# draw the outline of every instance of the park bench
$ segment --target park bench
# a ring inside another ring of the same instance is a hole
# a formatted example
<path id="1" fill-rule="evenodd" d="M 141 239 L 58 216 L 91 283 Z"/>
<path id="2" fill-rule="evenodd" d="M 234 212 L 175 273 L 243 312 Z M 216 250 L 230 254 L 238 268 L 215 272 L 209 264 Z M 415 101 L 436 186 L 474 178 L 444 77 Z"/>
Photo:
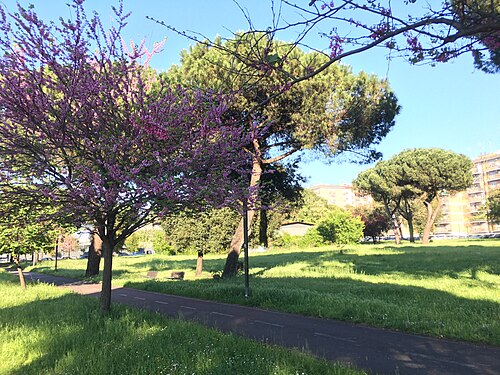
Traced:
<path id="1" fill-rule="evenodd" d="M 178 280 L 183 280 L 184 278 L 185 272 L 172 271 L 170 277 L 167 277 L 167 279 Z M 158 271 L 148 271 L 146 277 L 146 278 L 151 279 L 156 279 L 158 275 Z"/>

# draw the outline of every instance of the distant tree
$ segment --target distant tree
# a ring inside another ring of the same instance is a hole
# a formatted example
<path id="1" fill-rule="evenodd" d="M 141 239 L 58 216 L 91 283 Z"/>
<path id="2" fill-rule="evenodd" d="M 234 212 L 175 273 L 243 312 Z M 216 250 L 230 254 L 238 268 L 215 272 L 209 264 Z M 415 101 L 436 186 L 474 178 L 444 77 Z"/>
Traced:
<path id="1" fill-rule="evenodd" d="M 156 220 L 158 216 L 177 211 L 186 206 L 196 208 L 227 204 L 234 199 L 244 199 L 233 175 L 240 175 L 249 160 L 243 148 L 254 139 L 225 116 L 228 98 L 215 93 L 188 90 L 159 83 L 157 75 L 144 66 L 159 46 L 148 52 L 143 45 L 126 47 L 121 36 L 127 18 L 121 6 L 115 9 L 115 26 L 106 32 L 97 15 L 88 18 L 80 0 L 72 2 L 72 19 L 53 23 L 44 23 L 33 10 L 18 6 L 18 13 L 8 15 L 3 9 L 0 15 L 1 32 L 0 82 L 0 187 L 2 198 L 21 208 L 31 204 L 56 207 L 58 215 L 78 226 L 91 223 L 102 243 L 104 264 L 102 282 L 101 311 L 110 310 L 113 252 L 136 230 Z"/>
<path id="2" fill-rule="evenodd" d="M 234 93 L 235 99 L 231 108 L 232 115 L 246 122 L 249 127 L 259 132 L 259 140 L 245 147 L 252 157 L 248 179 L 253 202 L 260 198 L 259 189 L 263 172 L 274 168 L 275 164 L 303 150 L 312 150 L 323 154 L 330 159 L 345 153 L 358 156 L 359 161 L 374 161 L 381 156 L 373 147 L 392 129 L 399 108 L 396 98 L 386 81 L 365 73 L 353 74 L 349 67 L 337 64 L 326 72 L 292 87 L 287 84 L 287 80 L 272 67 L 265 64 L 251 62 L 254 56 L 262 51 L 270 60 L 275 56 L 283 56 L 272 63 L 276 65 L 283 64 L 289 45 L 283 42 L 271 40 L 270 36 L 262 33 L 244 33 L 226 41 L 218 39 L 209 47 L 202 42 L 181 53 L 181 65 L 172 67 L 165 77 L 168 82 L 179 83 L 187 87 L 206 88 Z M 322 54 L 317 52 L 306 53 L 297 48 L 286 55 L 286 64 L 295 75 L 302 75 L 315 69 L 328 59 Z M 232 240 L 222 276 L 230 276 L 236 273 L 237 263 L 243 241 L 243 225 L 241 220 Z M 251 224 L 257 211 L 250 209 L 249 220 Z M 281 94 L 273 100 L 269 100 L 277 93 Z"/>
<path id="3" fill-rule="evenodd" d="M 375 201 L 380 203 L 384 208 L 386 217 L 390 218 L 391 222 L 391 228 L 394 234 L 396 243 L 399 244 L 401 241 L 401 233 L 398 218 L 400 205 L 402 198 L 401 190 L 397 184 L 397 180 L 398 168 L 386 161 L 381 161 L 376 164 L 374 168 L 371 168 L 360 173 L 353 182 L 354 189 L 359 193 L 372 196 Z"/>
<path id="4" fill-rule="evenodd" d="M 199 250 L 203 250 L 203 253 L 221 253 L 226 251 L 229 244 L 232 232 L 234 231 L 240 214 L 236 210 L 229 208 L 221 208 L 219 209 L 208 209 L 202 212 L 186 210 L 173 215 L 169 215 L 165 217 L 161 224 L 166 234 L 168 244 L 172 247 L 173 252 L 179 254 L 196 254 Z"/>
<path id="5" fill-rule="evenodd" d="M 7 201 L 3 201 L 0 205 L 0 253 L 11 253 L 17 266 L 21 285 L 25 286 L 23 273 L 19 258 L 21 254 L 32 254 L 35 260 L 38 252 L 51 252 L 54 248 L 58 234 L 57 226 L 53 221 L 41 219 L 48 211 L 40 212 L 28 207 L 18 207 Z"/>
<path id="6" fill-rule="evenodd" d="M 391 223 L 391 218 L 387 216 L 386 210 L 382 206 L 377 205 L 373 206 L 362 206 L 354 208 L 353 211 L 354 216 L 358 216 L 362 220 L 364 224 L 363 235 L 365 237 L 371 237 L 374 244 L 376 243 L 377 238 L 390 229 Z"/>
<path id="7" fill-rule="evenodd" d="M 442 194 L 458 192 L 467 189 L 472 183 L 472 171 L 473 164 L 471 160 L 466 156 L 449 151 L 435 148 L 428 149 L 412 149 L 404 151 L 390 159 L 390 163 L 400 167 L 402 171 L 397 184 L 400 186 L 411 186 L 415 189 L 414 193 L 420 193 L 420 198 L 426 208 L 427 216 L 422 238 L 424 244 L 429 242 L 429 235 L 439 213 Z M 436 200 L 436 207 L 433 207 L 434 200 Z"/>
<path id="8" fill-rule="evenodd" d="M 263 207 L 258 213 L 258 236 L 257 241 L 259 245 L 267 248 L 269 245 L 269 239 L 282 223 L 286 215 L 295 207 L 301 203 L 303 190 L 301 184 L 305 179 L 297 173 L 297 163 L 289 164 L 274 163 L 272 171 L 263 174 L 260 189 L 260 202 Z"/>
<path id="9" fill-rule="evenodd" d="M 328 243 L 333 243 L 340 247 L 349 244 L 358 243 L 363 235 L 364 222 L 359 217 L 355 217 L 348 211 L 339 208 L 328 214 L 326 218 L 319 222 L 317 229 L 318 234 Z"/>
<path id="10" fill-rule="evenodd" d="M 79 248 L 79 242 L 77 238 L 71 233 L 66 233 L 60 236 L 59 237 L 59 249 L 62 253 L 65 252 L 69 255 L 73 252 L 77 251 Z"/>
<path id="11" fill-rule="evenodd" d="M 162 226 L 165 231 L 168 245 L 171 247 L 173 252 L 183 254 L 189 254 L 193 253 L 197 254 L 197 275 L 201 274 L 204 254 L 211 253 L 221 253 L 226 251 L 230 243 L 231 236 L 238 224 L 239 213 L 230 208 L 221 208 L 219 209 L 208 209 L 202 212 L 186 210 L 174 215 L 169 215 L 163 219 Z"/>
<path id="12" fill-rule="evenodd" d="M 336 208 L 330 205 L 325 198 L 321 197 L 309 189 L 304 189 L 302 192 L 302 197 L 299 205 L 290 212 L 288 219 L 290 221 L 297 221 L 312 224 L 317 224 Z"/>
<path id="13" fill-rule="evenodd" d="M 168 243 L 165 231 L 160 226 L 156 226 L 153 228 L 143 228 L 135 232 L 129 237 L 125 240 L 125 248 L 129 251 L 136 252 L 142 249 L 148 249 L 152 250 L 156 253 L 161 254 L 167 254 L 171 252 L 172 248 L 168 244 Z"/>
<path id="14" fill-rule="evenodd" d="M 497 224 L 500 224 L 500 189 L 497 189 L 492 191 L 487 199 L 487 205 L 486 203 L 488 219 L 491 223 Z"/>

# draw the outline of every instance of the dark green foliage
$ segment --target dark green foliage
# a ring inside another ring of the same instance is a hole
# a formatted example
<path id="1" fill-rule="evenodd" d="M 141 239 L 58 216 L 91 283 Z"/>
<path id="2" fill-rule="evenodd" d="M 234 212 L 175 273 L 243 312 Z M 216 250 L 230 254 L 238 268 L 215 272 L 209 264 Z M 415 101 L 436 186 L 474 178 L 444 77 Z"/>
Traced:
<path id="1" fill-rule="evenodd" d="M 261 204 L 263 208 L 258 214 L 258 220 L 255 220 L 252 226 L 252 235 L 250 239 L 252 245 L 268 247 L 269 239 L 273 240 L 276 232 L 283 223 L 288 213 L 294 208 L 302 203 L 303 191 L 301 183 L 305 181 L 304 177 L 297 173 L 298 168 L 297 163 L 283 164 L 279 163 L 275 163 L 269 172 L 262 175 L 259 194 Z M 269 169 L 269 165 L 265 165 L 265 169 Z"/>
<path id="2" fill-rule="evenodd" d="M 181 64 L 173 66 L 163 77 L 169 82 L 178 83 L 186 86 L 235 93 L 235 99 L 230 110 L 234 119 L 241 118 L 244 123 L 250 123 L 247 117 L 250 110 L 262 132 L 259 147 L 265 162 L 282 155 L 290 155 L 300 150 L 311 149 L 325 154 L 329 157 L 352 151 L 364 162 L 379 159 L 380 155 L 373 147 L 394 127 L 394 119 L 400 109 L 396 98 L 387 81 L 365 73 L 354 74 L 348 65 L 335 64 L 321 74 L 288 88 L 289 75 L 282 75 L 276 70 L 270 71 L 254 65 L 238 56 L 251 58 L 265 50 L 268 57 L 275 55 L 286 56 L 286 70 L 296 76 L 301 76 L 319 67 L 328 60 L 324 55 L 316 52 L 307 53 L 296 47 L 291 52 L 289 43 L 273 40 L 261 33 L 237 34 L 233 40 L 216 41 L 222 48 L 209 47 L 201 42 L 181 53 Z M 272 60 L 278 65 L 285 62 Z"/>
<path id="3" fill-rule="evenodd" d="M 425 220 L 423 222 L 423 242 L 427 241 L 432 226 L 439 215 L 441 194 L 452 194 L 464 190 L 472 184 L 472 161 L 466 156 L 438 148 L 404 150 L 387 161 L 378 162 L 375 167 L 360 173 L 353 183 L 356 190 L 364 193 L 371 194 L 374 200 L 383 204 L 388 215 L 401 215 L 408 221 L 411 236 L 413 232 L 413 218 L 419 206 L 424 206 L 426 210 Z"/>
<path id="4" fill-rule="evenodd" d="M 173 216 L 167 217 L 162 224 L 167 237 L 167 242 L 172 248 L 172 253 L 185 253 L 189 254 L 196 253 L 200 250 L 204 253 L 218 253 L 227 251 L 232 236 L 238 224 L 239 216 L 237 212 L 229 208 L 211 209 L 204 212 L 195 212 L 185 211 Z"/>
<path id="5" fill-rule="evenodd" d="M 364 222 L 358 217 L 353 217 L 352 214 L 344 210 L 338 209 L 330 214 L 318 224 L 317 229 L 318 234 L 324 239 L 326 243 L 331 243 L 340 246 L 357 243 L 363 235 Z"/>

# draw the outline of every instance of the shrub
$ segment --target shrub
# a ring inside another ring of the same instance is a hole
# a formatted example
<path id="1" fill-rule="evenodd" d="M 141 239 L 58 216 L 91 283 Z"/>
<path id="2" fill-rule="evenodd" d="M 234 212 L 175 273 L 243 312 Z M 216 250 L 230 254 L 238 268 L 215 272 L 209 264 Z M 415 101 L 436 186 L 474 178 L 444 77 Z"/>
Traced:
<path id="1" fill-rule="evenodd" d="M 363 235 L 364 222 L 358 217 L 354 217 L 348 212 L 340 209 L 331 213 L 323 220 L 318 224 L 317 231 L 319 235 L 323 238 L 326 243 L 331 243 L 340 246 L 348 244 L 357 243 Z"/>
<path id="2" fill-rule="evenodd" d="M 278 247 L 296 247 L 300 248 L 315 247 L 321 246 L 326 244 L 322 236 L 318 232 L 316 228 L 312 228 L 307 231 L 305 235 L 301 236 L 293 236 L 289 234 L 285 233 L 278 236 L 274 239 L 273 244 Z"/>

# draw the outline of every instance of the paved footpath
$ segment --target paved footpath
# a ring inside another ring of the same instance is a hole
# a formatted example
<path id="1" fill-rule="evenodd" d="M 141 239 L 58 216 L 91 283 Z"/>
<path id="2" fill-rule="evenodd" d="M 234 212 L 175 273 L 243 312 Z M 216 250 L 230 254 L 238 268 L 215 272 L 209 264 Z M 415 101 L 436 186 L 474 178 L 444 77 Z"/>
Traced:
<path id="1" fill-rule="evenodd" d="M 270 344 L 303 350 L 316 356 L 353 365 L 366 370 L 373 374 L 407 374 L 500 375 L 500 347 L 471 344 L 408 334 L 358 325 L 326 319 L 306 317 L 293 314 L 269 311 L 253 308 L 120 287 L 114 287 L 112 294 L 112 301 L 144 309 L 156 311 L 167 316 L 195 321 L 222 331 L 233 333 Z M 67 287 L 78 293 L 98 297 L 100 292 L 101 284 L 87 284 L 78 280 L 33 273 L 25 273 L 27 280 L 44 282 Z"/>

